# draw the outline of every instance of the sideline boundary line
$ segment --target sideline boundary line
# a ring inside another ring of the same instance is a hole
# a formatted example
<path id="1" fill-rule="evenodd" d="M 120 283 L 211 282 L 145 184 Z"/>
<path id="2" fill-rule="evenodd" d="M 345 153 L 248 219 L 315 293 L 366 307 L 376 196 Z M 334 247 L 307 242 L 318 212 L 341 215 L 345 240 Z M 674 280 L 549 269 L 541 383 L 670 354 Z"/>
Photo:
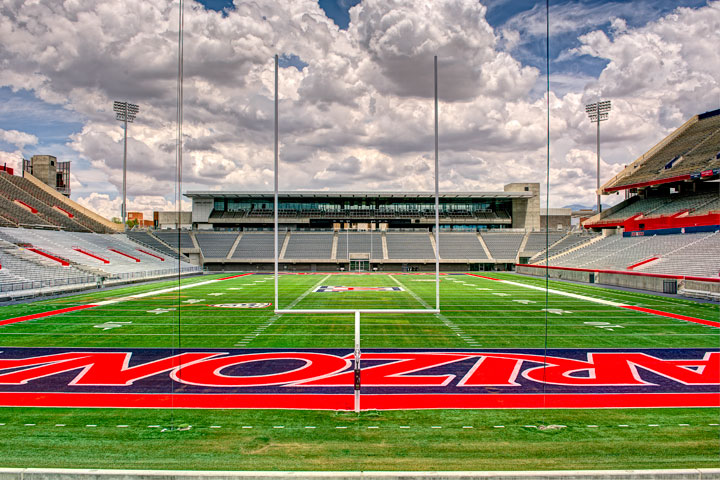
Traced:
<path id="1" fill-rule="evenodd" d="M 215 283 L 226 280 L 249 275 L 253 275 L 253 273 L 246 273 L 227 277 L 201 282 L 158 290 L 102 301 L 90 304 L 81 305 L 29 315 L 0 320 L 0 326 L 12 324 L 36 319 L 49 317 L 80 310 L 119 303 L 126 301 L 170 292 Z"/>
<path id="2" fill-rule="evenodd" d="M 598 298 L 552 289 L 544 289 L 546 288 L 500 279 L 469 273 L 464 274 L 466 275 L 501 282 L 507 284 L 529 289 L 537 290 L 568 297 L 583 300 L 590 302 L 622 308 L 659 316 L 686 321 L 716 328 L 720 328 L 720 322 L 682 315 L 620 303 Z"/>

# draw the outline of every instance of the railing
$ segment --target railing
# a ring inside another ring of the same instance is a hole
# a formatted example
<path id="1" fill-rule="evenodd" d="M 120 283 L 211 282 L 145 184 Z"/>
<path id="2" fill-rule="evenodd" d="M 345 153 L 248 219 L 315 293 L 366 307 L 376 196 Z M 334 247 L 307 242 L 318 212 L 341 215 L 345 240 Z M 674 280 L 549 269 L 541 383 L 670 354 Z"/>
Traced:
<path id="1" fill-rule="evenodd" d="M 79 277 L 72 277 L 48 280 L 34 281 L 24 281 L 18 282 L 0 283 L 0 292 L 6 292 L 37 289 L 50 287 L 66 286 L 84 284 L 95 284 L 97 279 L 93 276 L 83 276 Z"/>
<path id="2" fill-rule="evenodd" d="M 97 276 L 81 276 L 79 277 L 72 277 L 49 280 L 9 282 L 0 283 L 0 292 L 11 292 L 25 290 L 30 290 L 43 288 L 86 284 L 97 285 Z M 165 269 L 137 272 L 131 272 L 120 274 L 115 274 L 107 278 L 107 280 L 127 280 L 159 277 L 179 273 L 177 268 Z M 186 273 L 202 272 L 202 268 L 198 266 L 180 268 L 180 274 Z"/>

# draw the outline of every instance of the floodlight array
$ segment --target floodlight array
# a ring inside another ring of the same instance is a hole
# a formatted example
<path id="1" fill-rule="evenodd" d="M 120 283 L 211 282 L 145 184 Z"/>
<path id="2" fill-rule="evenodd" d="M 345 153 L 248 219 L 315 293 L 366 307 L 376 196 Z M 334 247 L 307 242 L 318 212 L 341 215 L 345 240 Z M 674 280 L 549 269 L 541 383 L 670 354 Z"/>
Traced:
<path id="1" fill-rule="evenodd" d="M 116 114 L 116 120 L 121 121 L 126 121 L 132 123 L 136 117 L 139 112 L 139 107 L 140 106 L 126 102 L 113 101 L 113 109 Z"/>
<path id="2" fill-rule="evenodd" d="M 600 121 L 604 121 L 608 119 L 609 113 L 611 109 L 611 100 L 606 101 L 598 102 L 586 105 L 586 111 L 592 123 Z"/>

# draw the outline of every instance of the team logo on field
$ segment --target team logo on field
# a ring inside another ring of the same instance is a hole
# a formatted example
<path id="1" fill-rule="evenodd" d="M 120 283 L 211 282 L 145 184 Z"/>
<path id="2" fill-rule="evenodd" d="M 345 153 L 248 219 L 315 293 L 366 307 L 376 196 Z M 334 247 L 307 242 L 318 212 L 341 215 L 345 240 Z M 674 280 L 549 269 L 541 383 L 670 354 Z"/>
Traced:
<path id="1" fill-rule="evenodd" d="M 720 407 L 720 349 L 514 349 L 410 350 L 370 349 L 361 353 L 361 367 L 356 373 L 353 349 L 170 349 L 8 348 L 0 351 L 0 406 L 75 407 L 221 408 L 266 408 L 352 410 L 355 388 L 361 389 L 361 409 L 477 408 L 634 408 L 657 407 Z"/>
<path id="2" fill-rule="evenodd" d="M 338 292 L 356 292 L 373 291 L 377 292 L 394 291 L 404 291 L 402 287 L 398 286 L 374 287 L 362 287 L 358 286 L 354 287 L 342 286 L 320 286 L 313 291 L 317 293 Z"/>
<path id="3" fill-rule="evenodd" d="M 265 308 L 271 306 L 271 303 L 228 303 L 224 304 L 215 304 L 209 305 L 213 307 L 224 308 L 233 308 L 246 309 Z"/>

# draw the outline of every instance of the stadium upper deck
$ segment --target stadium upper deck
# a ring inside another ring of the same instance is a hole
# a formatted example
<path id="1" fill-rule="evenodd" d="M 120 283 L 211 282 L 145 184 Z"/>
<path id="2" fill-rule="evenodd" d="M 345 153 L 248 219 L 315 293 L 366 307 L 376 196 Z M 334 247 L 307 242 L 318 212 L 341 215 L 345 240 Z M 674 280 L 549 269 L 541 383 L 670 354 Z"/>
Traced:
<path id="1" fill-rule="evenodd" d="M 307 229 L 335 229 L 346 228 L 364 230 L 395 228 L 422 228 L 431 229 L 435 222 L 434 194 L 415 192 L 279 192 L 279 224 L 282 229 L 300 230 Z M 439 197 L 440 223 L 441 229 L 463 230 L 478 230 L 500 228 L 518 228 L 535 231 L 540 228 L 539 183 L 506 184 L 504 192 L 444 192 Z M 202 229 L 263 229 L 272 227 L 274 216 L 272 192 L 232 192 L 198 191 L 184 194 L 193 200 L 192 218 L 193 228 Z"/>
<path id="2" fill-rule="evenodd" d="M 636 191 L 643 188 L 664 184 L 696 180 L 705 180 L 720 177 L 720 109 L 694 116 L 684 124 L 602 186 L 601 190 L 604 195 L 623 190 Z"/>

